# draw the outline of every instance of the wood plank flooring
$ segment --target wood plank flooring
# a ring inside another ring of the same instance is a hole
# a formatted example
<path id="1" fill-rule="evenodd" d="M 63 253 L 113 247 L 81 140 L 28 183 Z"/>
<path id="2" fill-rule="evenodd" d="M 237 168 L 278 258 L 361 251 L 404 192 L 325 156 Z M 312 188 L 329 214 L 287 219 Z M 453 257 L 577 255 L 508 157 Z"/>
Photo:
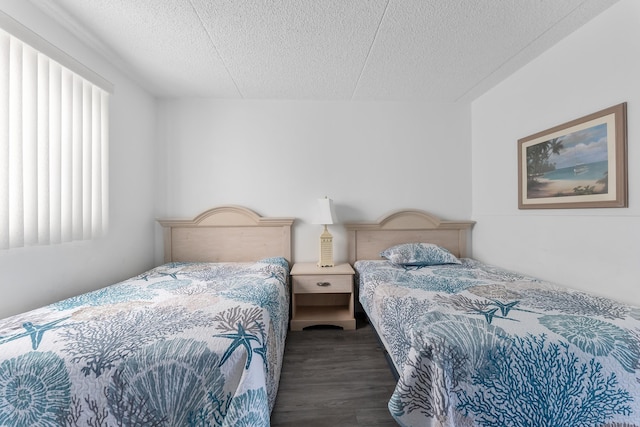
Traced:
<path id="1" fill-rule="evenodd" d="M 397 426 L 386 407 L 395 385 L 394 380 L 371 326 L 359 319 L 356 331 L 326 328 L 312 328 L 301 331 L 289 331 L 287 339 L 278 394 L 271 420 L 271 427 L 318 427 Z"/>

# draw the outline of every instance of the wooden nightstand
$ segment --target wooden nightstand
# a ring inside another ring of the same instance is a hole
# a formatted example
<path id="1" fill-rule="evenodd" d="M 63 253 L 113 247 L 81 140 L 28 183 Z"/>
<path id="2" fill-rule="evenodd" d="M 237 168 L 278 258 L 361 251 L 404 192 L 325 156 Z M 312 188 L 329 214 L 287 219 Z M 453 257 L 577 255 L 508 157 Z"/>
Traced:
<path id="1" fill-rule="evenodd" d="M 351 330 L 355 329 L 353 279 L 355 272 L 348 263 L 339 264 L 333 267 L 319 267 L 314 263 L 295 263 L 291 271 L 292 283 L 292 309 L 291 330 L 301 330 L 306 327 L 317 325 L 332 325 Z"/>

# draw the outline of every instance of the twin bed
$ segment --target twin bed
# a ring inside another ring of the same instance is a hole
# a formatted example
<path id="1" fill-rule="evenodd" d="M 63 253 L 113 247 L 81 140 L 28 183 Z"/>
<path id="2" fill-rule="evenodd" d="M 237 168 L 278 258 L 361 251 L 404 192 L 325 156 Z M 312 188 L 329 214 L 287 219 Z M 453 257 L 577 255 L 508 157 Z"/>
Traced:
<path id="1" fill-rule="evenodd" d="M 401 426 L 445 426 L 450 427 L 499 426 L 640 427 L 640 310 L 609 299 L 569 289 L 482 263 L 467 257 L 468 235 L 473 223 L 442 221 L 424 212 L 412 210 L 394 213 L 375 223 L 348 223 L 350 256 L 358 277 L 359 301 L 382 342 L 398 381 L 388 407 Z"/>
<path id="2" fill-rule="evenodd" d="M 207 211 L 193 220 L 162 220 L 165 242 L 165 264 L 123 282 L 0 321 L 0 426 L 36 426 L 268 426 L 277 391 L 289 317 L 288 275 L 291 256 L 291 218 L 262 218 L 246 208 L 227 206 Z"/>
<path id="3" fill-rule="evenodd" d="M 165 264 L 123 282 L 0 321 L 0 426 L 268 426 L 278 387 L 289 317 L 289 276 L 292 218 L 264 218 L 240 206 L 215 207 L 192 220 L 161 220 L 165 242 Z M 611 300 L 571 290 L 468 259 L 469 235 L 474 222 L 441 221 L 420 210 L 397 211 L 374 223 L 348 223 L 349 259 L 357 271 L 359 299 L 386 352 L 398 380 L 388 408 L 401 426 L 510 426 L 627 427 L 640 426 L 640 310 Z"/>

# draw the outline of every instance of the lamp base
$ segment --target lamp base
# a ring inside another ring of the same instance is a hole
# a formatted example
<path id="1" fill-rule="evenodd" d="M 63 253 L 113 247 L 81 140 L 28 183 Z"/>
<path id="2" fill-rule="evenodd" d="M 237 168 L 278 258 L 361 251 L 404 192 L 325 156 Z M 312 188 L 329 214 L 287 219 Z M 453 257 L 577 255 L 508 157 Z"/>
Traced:
<path id="1" fill-rule="evenodd" d="M 323 263 L 319 262 L 317 264 L 318 267 L 333 267 L 335 266 L 333 262 L 327 262 Z"/>
<path id="2" fill-rule="evenodd" d="M 332 235 L 328 231 L 326 224 L 324 230 L 320 237 L 320 258 L 317 264 L 318 267 L 334 267 L 333 254 L 333 248 Z"/>

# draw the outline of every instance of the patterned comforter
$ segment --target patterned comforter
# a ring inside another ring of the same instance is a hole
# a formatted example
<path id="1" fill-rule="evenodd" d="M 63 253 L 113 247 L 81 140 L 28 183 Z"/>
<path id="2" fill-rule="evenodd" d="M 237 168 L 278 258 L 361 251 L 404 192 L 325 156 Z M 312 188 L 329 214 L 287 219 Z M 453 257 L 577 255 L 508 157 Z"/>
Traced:
<path id="1" fill-rule="evenodd" d="M 569 289 L 467 259 L 462 259 L 462 264 L 404 268 L 386 261 L 358 261 L 355 266 L 359 276 L 359 299 L 383 342 L 399 374 L 399 380 L 389 403 L 390 412 L 402 426 L 482 426 L 627 427 L 640 426 L 640 309 L 605 298 Z"/>
<path id="2" fill-rule="evenodd" d="M 124 282 L 0 321 L 0 426 L 268 426 L 278 386 L 289 314 L 288 265 L 284 258 L 270 258 L 254 263 L 176 263 L 166 264 Z"/>

